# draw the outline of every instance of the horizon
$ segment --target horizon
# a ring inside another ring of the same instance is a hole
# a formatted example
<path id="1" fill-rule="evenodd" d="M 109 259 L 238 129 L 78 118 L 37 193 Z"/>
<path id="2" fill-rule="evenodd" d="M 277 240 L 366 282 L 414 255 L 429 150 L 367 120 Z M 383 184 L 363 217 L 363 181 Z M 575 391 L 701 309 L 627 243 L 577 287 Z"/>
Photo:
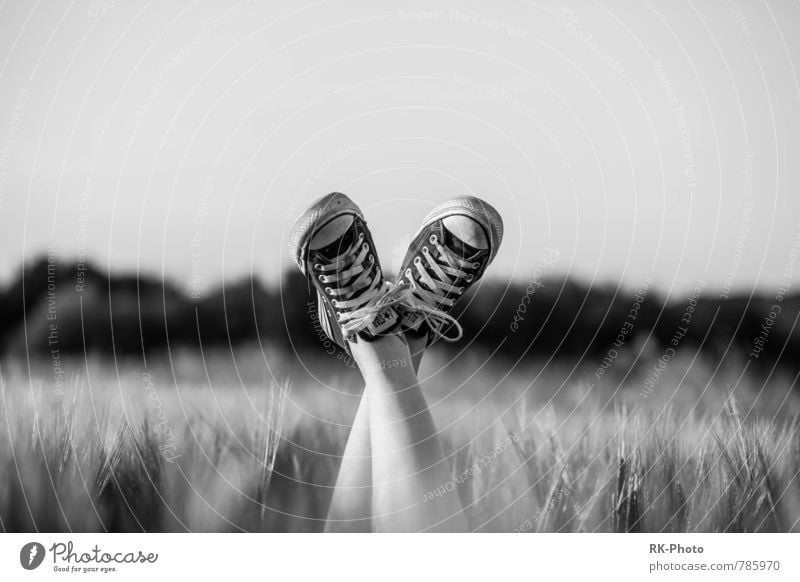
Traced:
<path id="1" fill-rule="evenodd" d="M 709 282 L 702 277 L 684 287 L 672 289 L 671 293 L 659 285 L 659 279 L 656 275 L 647 276 L 635 285 L 612 279 L 587 280 L 579 275 L 541 269 L 533 279 L 546 285 L 551 283 L 562 284 L 571 283 L 587 289 L 594 288 L 614 290 L 616 294 L 635 294 L 642 284 L 646 285 L 649 295 L 656 295 L 665 302 L 674 302 L 689 297 L 701 284 L 700 300 L 726 300 L 732 298 L 768 298 L 773 295 L 771 289 L 747 288 L 740 285 L 729 288 Z M 168 273 L 144 269 L 110 269 L 102 261 L 85 257 L 81 262 L 56 253 L 54 263 L 58 266 L 80 268 L 83 273 L 93 272 L 114 277 L 138 277 L 167 283 L 175 290 L 192 299 L 202 299 L 221 290 L 227 285 L 234 285 L 253 280 L 259 282 L 267 290 L 279 289 L 288 276 L 301 276 L 291 265 L 284 269 L 279 278 L 266 278 L 258 272 L 243 273 L 209 283 L 196 293 L 190 282 L 183 281 Z M 28 258 L 12 271 L 8 280 L 0 282 L 0 291 L 8 290 L 14 283 L 20 280 L 23 270 L 39 263 L 46 263 L 50 257 L 45 251 Z M 528 285 L 531 279 L 520 278 L 509 280 L 489 272 L 483 278 L 482 283 L 495 284 L 506 282 L 509 287 Z M 800 297 L 800 291 L 793 291 L 789 282 L 784 281 L 775 288 L 783 299 Z M 397 273 L 389 269 L 383 270 L 392 277 Z M 800 258 L 800 241 L 795 255 Z"/>

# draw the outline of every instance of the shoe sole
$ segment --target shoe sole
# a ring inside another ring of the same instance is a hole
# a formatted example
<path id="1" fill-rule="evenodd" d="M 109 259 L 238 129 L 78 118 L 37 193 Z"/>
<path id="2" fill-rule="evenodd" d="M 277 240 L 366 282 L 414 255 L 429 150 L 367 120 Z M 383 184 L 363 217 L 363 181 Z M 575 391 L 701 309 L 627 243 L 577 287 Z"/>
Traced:
<path id="1" fill-rule="evenodd" d="M 436 207 L 424 218 L 421 226 L 414 238 L 423 230 L 436 221 L 452 216 L 460 215 L 469 217 L 482 226 L 488 235 L 490 250 L 489 263 L 493 260 L 502 242 L 504 228 L 502 218 L 495 208 L 480 198 L 469 196 L 451 199 Z"/>
<path id="2" fill-rule="evenodd" d="M 305 275 L 306 269 L 304 259 L 307 247 L 314 233 L 334 219 L 345 214 L 354 215 L 364 220 L 361 210 L 349 197 L 341 193 L 335 192 L 322 197 L 312 204 L 295 222 L 290 230 L 289 241 L 289 251 L 292 258 Z"/>

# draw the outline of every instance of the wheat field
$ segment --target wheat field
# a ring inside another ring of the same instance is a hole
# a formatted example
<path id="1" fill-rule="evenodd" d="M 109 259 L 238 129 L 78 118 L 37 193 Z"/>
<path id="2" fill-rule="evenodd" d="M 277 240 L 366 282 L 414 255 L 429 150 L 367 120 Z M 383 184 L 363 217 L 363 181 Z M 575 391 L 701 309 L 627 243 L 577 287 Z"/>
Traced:
<path id="1" fill-rule="evenodd" d="M 55 387 L 50 362 L 4 362 L 0 371 L 2 386 L 0 417 L 0 531 L 321 531 L 338 466 L 362 385 L 356 371 L 332 357 L 295 358 L 270 347 L 224 354 L 175 353 L 146 363 L 79 358 Z M 642 392 L 642 380 L 653 366 L 644 362 L 636 373 L 620 378 L 611 373 L 595 384 L 590 368 L 540 362 L 508 366 L 479 354 L 455 358 L 432 352 L 419 374 L 447 451 L 452 474 L 472 530 L 491 532 L 713 532 L 800 531 L 800 397 L 794 379 L 777 373 L 758 379 L 685 353 L 672 360 L 653 391 Z"/>

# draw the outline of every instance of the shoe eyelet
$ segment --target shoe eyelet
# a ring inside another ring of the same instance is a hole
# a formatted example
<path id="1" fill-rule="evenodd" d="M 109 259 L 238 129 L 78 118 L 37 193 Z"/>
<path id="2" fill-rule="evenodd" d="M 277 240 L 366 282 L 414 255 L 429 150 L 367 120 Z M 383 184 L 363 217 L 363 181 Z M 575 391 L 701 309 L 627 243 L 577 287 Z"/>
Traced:
<path id="1" fill-rule="evenodd" d="M 427 246 L 424 246 L 422 250 L 423 253 L 426 254 L 426 255 L 430 253 L 430 252 Z"/>
<path id="2" fill-rule="evenodd" d="M 364 232 L 360 233 L 358 239 L 359 241 L 363 241 L 365 237 Z"/>
<path id="3" fill-rule="evenodd" d="M 326 287 L 325 289 L 325 293 L 328 295 L 332 295 L 332 289 L 330 287 Z"/>
<path id="4" fill-rule="evenodd" d="M 323 283 L 325 282 L 324 277 L 325 276 L 321 274 L 319 275 L 318 276 L 318 280 Z"/>
<path id="5" fill-rule="evenodd" d="M 470 274 L 468 275 L 467 275 L 465 279 L 467 283 L 469 283 L 473 281 L 474 276 Z"/>
<path id="6" fill-rule="evenodd" d="M 421 258 L 418 256 L 417 255 L 414 259 L 414 264 L 421 264 Z"/>
<path id="7" fill-rule="evenodd" d="M 436 244 L 437 239 L 438 240 L 436 235 L 434 234 L 432 234 L 429 238 L 430 243 L 432 244 Z"/>
<path id="8" fill-rule="evenodd" d="M 370 254 L 369 257 L 370 262 L 374 262 L 375 259 L 373 254 Z"/>
<path id="9" fill-rule="evenodd" d="M 314 270 L 319 271 L 321 271 L 323 267 L 323 265 L 319 263 L 315 263 L 313 266 Z"/>
<path id="10" fill-rule="evenodd" d="M 365 241 L 362 245 L 362 249 L 364 250 L 368 250 L 369 246 Z"/>
<path id="11" fill-rule="evenodd" d="M 472 265 L 473 269 L 478 269 L 480 267 L 480 263 L 478 262 L 473 262 Z"/>

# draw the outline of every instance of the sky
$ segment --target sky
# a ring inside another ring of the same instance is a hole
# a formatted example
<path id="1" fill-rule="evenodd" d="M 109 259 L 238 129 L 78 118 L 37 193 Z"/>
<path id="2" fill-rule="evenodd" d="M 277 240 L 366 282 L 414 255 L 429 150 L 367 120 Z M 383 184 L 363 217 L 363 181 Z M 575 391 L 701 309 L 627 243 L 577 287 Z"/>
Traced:
<path id="1" fill-rule="evenodd" d="M 292 265 L 286 251 L 287 232 L 306 204 L 331 191 L 344 191 L 363 208 L 386 270 L 395 269 L 424 214 L 453 195 L 481 195 L 505 217 L 505 239 L 488 276 L 519 280 L 568 274 L 583 280 L 636 288 L 651 276 L 664 294 L 687 293 L 701 281 L 717 291 L 772 293 L 793 280 L 800 239 L 800 3 L 726 1 L 478 2 L 154 2 L 106 0 L 48 3 L 6 0 L 0 8 L 0 285 L 9 282 L 23 262 L 49 252 L 63 262 L 89 261 L 111 270 L 160 274 L 200 296 L 222 282 L 252 275 L 272 284 Z"/>

